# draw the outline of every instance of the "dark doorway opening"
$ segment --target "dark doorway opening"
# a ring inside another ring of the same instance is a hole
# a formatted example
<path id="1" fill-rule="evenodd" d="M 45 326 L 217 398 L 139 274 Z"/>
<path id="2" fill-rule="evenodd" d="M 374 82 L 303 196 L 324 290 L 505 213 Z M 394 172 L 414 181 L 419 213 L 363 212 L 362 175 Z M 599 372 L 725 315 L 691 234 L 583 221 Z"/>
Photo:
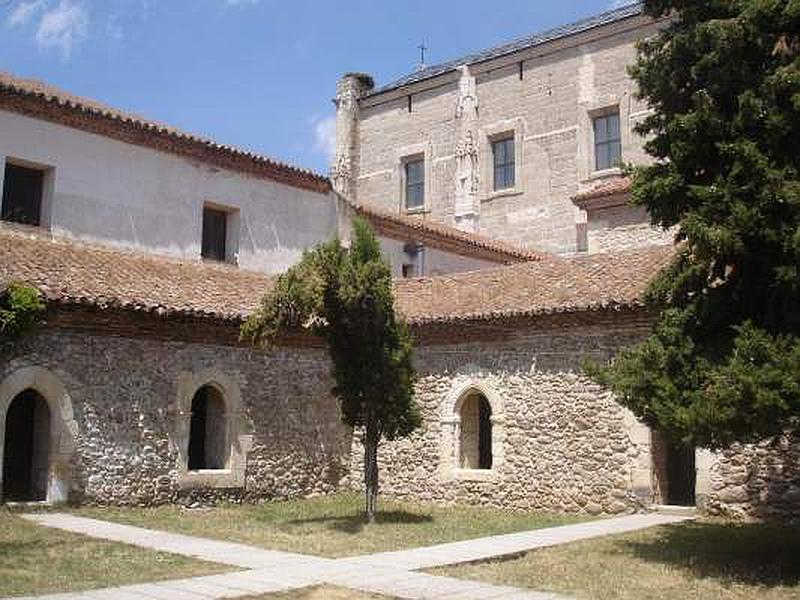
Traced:
<path id="1" fill-rule="evenodd" d="M 696 488 L 696 480 L 695 447 L 673 442 L 654 432 L 653 437 L 653 455 L 655 471 L 661 503 L 674 506 L 695 506 L 696 502 L 695 492 Z"/>
<path id="2" fill-rule="evenodd" d="M 227 459 L 225 405 L 221 393 L 209 384 L 200 388 L 195 394 L 192 401 L 189 443 L 188 452 L 188 470 L 224 469 Z"/>
<path id="3" fill-rule="evenodd" d="M 488 470 L 492 468 L 492 438 L 491 407 L 487 399 L 481 394 L 473 392 L 463 400 L 460 410 L 461 427 L 460 450 L 460 467 L 466 469 Z"/>
<path id="4" fill-rule="evenodd" d="M 481 396 L 479 404 L 479 431 L 478 442 L 479 450 L 479 464 L 478 468 L 487 470 L 492 468 L 492 436 L 491 413 L 491 407 L 487 399 Z"/>
<path id="5" fill-rule="evenodd" d="M 49 409 L 45 400 L 35 390 L 24 390 L 12 400 L 6 415 L 4 436 L 2 498 L 3 502 L 22 502 L 46 500 L 49 468 L 48 462 L 50 430 L 50 420 Z"/>

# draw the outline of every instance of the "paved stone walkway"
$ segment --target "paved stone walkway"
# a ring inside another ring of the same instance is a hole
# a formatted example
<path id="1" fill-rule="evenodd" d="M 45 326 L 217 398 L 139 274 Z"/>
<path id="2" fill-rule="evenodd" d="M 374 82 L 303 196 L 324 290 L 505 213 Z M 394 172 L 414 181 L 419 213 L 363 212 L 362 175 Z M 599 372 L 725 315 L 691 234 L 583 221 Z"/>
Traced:
<path id="1" fill-rule="evenodd" d="M 330 584 L 410 600 L 442 599 L 447 600 L 566 600 L 563 596 L 415 572 L 419 569 L 481 560 L 594 537 L 627 532 L 659 525 L 684 521 L 685 517 L 662 515 L 636 515 L 444 544 L 421 548 L 338 559 L 329 559 L 292 553 L 267 550 L 245 545 L 140 528 L 64 514 L 34 514 L 23 517 L 39 524 L 90 536 L 183 555 L 246 569 L 240 572 L 118 587 L 82 592 L 38 596 L 39 600 L 203 600 L 239 597 L 301 588 L 321 584 Z"/>

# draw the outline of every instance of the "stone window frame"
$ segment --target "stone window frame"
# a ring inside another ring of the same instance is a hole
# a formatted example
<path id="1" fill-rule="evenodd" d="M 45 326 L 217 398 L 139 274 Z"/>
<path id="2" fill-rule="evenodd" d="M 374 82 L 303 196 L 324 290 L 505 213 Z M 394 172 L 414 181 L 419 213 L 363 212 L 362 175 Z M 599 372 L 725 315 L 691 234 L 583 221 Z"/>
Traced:
<path id="1" fill-rule="evenodd" d="M 72 401 L 62 380 L 52 371 L 43 367 L 33 366 L 19 369 L 13 372 L 0 382 L 0 465 L 2 465 L 4 452 L 6 415 L 12 401 L 21 393 L 29 389 L 36 391 L 47 404 L 50 414 L 49 448 L 48 459 L 48 482 L 45 502 L 51 504 L 68 501 L 72 478 L 71 460 L 76 449 L 76 441 L 78 434 L 78 425 L 75 419 Z M 2 469 L 0 469 L 0 487 L 2 484 Z"/>
<path id="2" fill-rule="evenodd" d="M 630 107 L 627 101 L 628 96 L 627 92 L 620 95 L 603 95 L 588 103 L 584 102 L 580 111 L 578 141 L 578 177 L 580 183 L 587 184 L 596 180 L 622 176 L 622 167 L 616 167 L 596 171 L 594 133 L 594 119 L 617 111 L 619 115 L 620 128 L 621 161 L 625 160 L 626 150 L 630 150 L 633 133 L 630 126 Z"/>
<path id="3" fill-rule="evenodd" d="M 396 188 L 398 192 L 399 202 L 398 206 L 399 214 L 407 214 L 412 215 L 429 213 L 432 194 L 432 148 L 430 143 L 420 143 L 398 148 L 395 161 L 396 166 L 395 170 Z M 422 206 L 406 209 L 406 163 L 416 160 L 424 160 L 424 197 Z"/>
<path id="4" fill-rule="evenodd" d="M 506 420 L 502 398 L 490 382 L 481 378 L 470 377 L 455 382 L 448 393 L 444 403 L 440 421 L 442 436 L 440 446 L 441 454 L 440 458 L 441 472 L 444 479 L 452 479 L 474 481 L 496 481 L 500 479 L 505 461 L 505 430 Z M 487 400 L 491 408 L 492 440 L 492 467 L 488 469 L 465 469 L 460 467 L 461 420 L 460 411 L 465 399 L 475 393 L 483 395 Z"/>
<path id="5" fill-rule="evenodd" d="M 170 408 L 174 421 L 174 436 L 172 440 L 174 448 L 178 455 L 177 482 L 180 489 L 225 488 L 244 488 L 245 482 L 247 455 L 253 445 L 253 436 L 247 425 L 241 394 L 238 384 L 218 368 L 210 368 L 199 372 L 182 372 L 178 378 L 175 400 Z M 226 437 L 228 449 L 227 463 L 225 468 L 194 471 L 188 470 L 188 457 L 192 401 L 197 391 L 204 386 L 210 386 L 219 391 L 225 404 L 226 426 Z"/>
<path id="6" fill-rule="evenodd" d="M 516 118 L 499 121 L 483 127 L 479 130 L 479 198 L 483 201 L 488 201 L 501 197 L 523 195 L 525 190 L 523 164 L 524 155 L 525 125 L 522 118 Z M 513 187 L 498 190 L 494 190 L 494 177 L 493 142 L 501 140 L 507 138 L 514 138 L 514 155 L 515 181 Z"/>

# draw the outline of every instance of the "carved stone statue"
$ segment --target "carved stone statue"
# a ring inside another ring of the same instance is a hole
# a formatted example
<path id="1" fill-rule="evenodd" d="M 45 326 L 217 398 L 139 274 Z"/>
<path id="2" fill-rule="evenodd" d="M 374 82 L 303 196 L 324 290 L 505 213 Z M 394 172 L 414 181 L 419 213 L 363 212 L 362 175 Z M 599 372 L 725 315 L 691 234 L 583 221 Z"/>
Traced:
<path id="1" fill-rule="evenodd" d="M 467 65 L 463 65 L 457 68 L 461 74 L 459 81 L 459 95 L 455 112 L 456 119 L 461 119 L 476 120 L 478 115 L 478 101 L 476 84 L 476 80 L 471 74 Z"/>
<path id="2" fill-rule="evenodd" d="M 334 189 L 341 194 L 349 197 L 351 192 L 351 159 L 349 155 L 342 153 L 336 159 L 330 170 L 330 177 L 332 181 Z"/>
<path id="3" fill-rule="evenodd" d="M 466 196 L 478 193 L 478 152 L 472 131 L 468 130 L 465 137 L 457 144 L 455 152 L 456 162 L 457 195 L 462 194 Z"/>
<path id="4" fill-rule="evenodd" d="M 456 168 L 455 173 L 455 199 L 454 214 L 457 227 L 474 232 L 477 228 L 479 205 L 478 199 L 479 185 L 479 156 L 476 137 L 478 114 L 478 102 L 476 81 L 465 64 L 458 68 L 461 75 L 459 82 L 459 92 L 455 113 L 457 142 L 455 149 Z"/>

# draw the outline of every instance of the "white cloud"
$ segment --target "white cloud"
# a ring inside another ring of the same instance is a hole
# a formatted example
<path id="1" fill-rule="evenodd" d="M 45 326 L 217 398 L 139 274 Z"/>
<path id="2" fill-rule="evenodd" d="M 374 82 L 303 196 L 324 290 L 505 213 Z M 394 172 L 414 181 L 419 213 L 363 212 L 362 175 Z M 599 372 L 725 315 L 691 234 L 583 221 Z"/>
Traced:
<path id="1" fill-rule="evenodd" d="M 638 0 L 611 0 L 608 7 L 610 10 L 621 8 L 635 3 Z"/>
<path id="2" fill-rule="evenodd" d="M 60 0 L 57 5 L 49 9 L 43 14 L 35 35 L 35 40 L 38 46 L 43 49 L 49 49 L 54 48 L 60 50 L 64 59 L 69 58 L 75 44 L 87 36 L 88 28 L 88 13 L 84 5 L 74 3 L 70 0 Z"/>
<path id="3" fill-rule="evenodd" d="M 30 1 L 24 1 L 12 10 L 6 22 L 8 26 L 14 27 L 26 25 L 40 9 L 44 7 L 44 0 L 32 0 Z"/>
<path id="4" fill-rule="evenodd" d="M 336 120 L 335 116 L 329 116 L 324 118 L 314 120 L 314 142 L 313 146 L 315 150 L 325 155 L 329 162 L 334 159 L 336 147 Z"/>

